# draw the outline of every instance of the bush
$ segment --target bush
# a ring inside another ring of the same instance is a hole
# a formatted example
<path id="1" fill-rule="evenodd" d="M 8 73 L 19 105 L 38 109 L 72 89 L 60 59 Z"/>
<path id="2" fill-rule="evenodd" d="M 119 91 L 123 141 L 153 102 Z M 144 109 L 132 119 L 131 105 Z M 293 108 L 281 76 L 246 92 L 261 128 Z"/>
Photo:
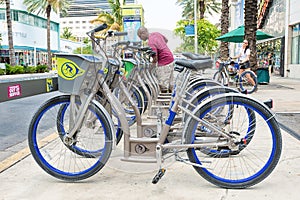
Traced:
<path id="1" fill-rule="evenodd" d="M 47 65 L 38 65 L 36 68 L 36 72 L 38 73 L 42 73 L 47 72 L 49 71 Z"/>
<path id="2" fill-rule="evenodd" d="M 6 64 L 6 74 L 21 74 L 25 72 L 23 71 L 25 71 L 23 66 L 17 66 L 19 65 L 13 66 L 12 66 L 8 64 Z"/>
<path id="3" fill-rule="evenodd" d="M 5 69 L 0 69 L 0 75 L 5 75 Z"/>
<path id="4" fill-rule="evenodd" d="M 11 74 L 21 74 L 25 73 L 25 70 L 23 66 L 11 66 L 7 64 L 6 67 L 6 74 L 10 75 Z"/>
<path id="5" fill-rule="evenodd" d="M 6 74 L 9 75 L 15 74 L 32 73 L 40 73 L 49 72 L 47 65 L 39 65 L 35 67 L 33 66 L 12 66 L 9 64 L 5 64 L 6 66 Z M 4 69 L 0 69 L 0 75 L 4 75 L 5 74 L 5 70 Z"/>
<path id="6" fill-rule="evenodd" d="M 32 66 L 27 66 L 29 67 L 25 67 L 25 73 L 36 73 L 37 70 L 36 67 Z"/>

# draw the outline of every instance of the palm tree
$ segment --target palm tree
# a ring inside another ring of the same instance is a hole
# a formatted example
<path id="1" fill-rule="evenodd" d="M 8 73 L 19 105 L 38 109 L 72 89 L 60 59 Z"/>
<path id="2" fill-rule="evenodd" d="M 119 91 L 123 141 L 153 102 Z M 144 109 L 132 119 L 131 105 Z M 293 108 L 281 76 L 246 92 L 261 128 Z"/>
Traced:
<path id="1" fill-rule="evenodd" d="M 257 57 L 256 48 L 256 37 L 257 25 L 258 5 L 258 1 L 256 0 L 245 0 L 244 13 L 245 13 L 244 17 L 245 31 L 245 39 L 247 39 L 249 43 L 249 46 L 251 50 L 250 61 L 250 66 L 255 69 L 257 68 L 257 62 L 256 55 Z"/>
<path id="2" fill-rule="evenodd" d="M 11 13 L 10 4 L 10 0 L 5 0 L 6 8 L 6 14 L 8 34 L 9 51 L 10 64 L 11 66 L 15 66 L 16 65 L 15 58 L 15 54 L 13 42 L 12 26 Z"/>
<path id="3" fill-rule="evenodd" d="M 112 12 L 111 13 L 113 17 L 114 15 L 115 21 L 117 23 L 121 26 L 123 24 L 122 21 L 121 5 L 120 0 L 108 0 L 109 5 L 112 10 Z M 122 5 L 124 5 L 126 0 L 123 0 Z"/>
<path id="4" fill-rule="evenodd" d="M 229 25 L 229 5 L 228 7 L 229 0 L 222 0 L 221 18 L 221 35 L 228 33 Z M 228 42 L 221 42 L 220 53 L 221 58 L 222 60 L 226 60 L 229 56 L 229 53 Z"/>
<path id="5" fill-rule="evenodd" d="M 24 0 L 24 4 L 27 6 L 27 10 L 30 12 L 35 12 L 38 14 L 46 14 L 47 20 L 47 44 L 48 60 L 47 65 L 48 63 L 48 68 L 50 68 L 51 70 L 52 62 L 51 50 L 50 41 L 50 15 L 52 10 L 57 13 L 61 12 L 62 14 L 66 14 L 66 12 L 70 4 L 70 0 Z"/>
<path id="6" fill-rule="evenodd" d="M 219 13 L 221 8 L 221 3 L 218 3 L 217 0 L 197 0 L 199 5 L 199 14 L 198 18 L 203 19 L 206 12 L 210 15 L 214 14 L 212 12 Z M 194 0 L 177 0 L 177 4 L 183 7 L 183 11 L 182 16 L 186 18 L 187 19 L 193 19 L 194 17 Z"/>
<path id="7" fill-rule="evenodd" d="M 93 24 L 101 24 L 106 23 L 108 26 L 109 27 L 115 22 L 114 19 L 114 17 L 109 13 L 105 11 L 101 11 L 99 15 L 97 16 L 98 17 L 90 21 Z"/>

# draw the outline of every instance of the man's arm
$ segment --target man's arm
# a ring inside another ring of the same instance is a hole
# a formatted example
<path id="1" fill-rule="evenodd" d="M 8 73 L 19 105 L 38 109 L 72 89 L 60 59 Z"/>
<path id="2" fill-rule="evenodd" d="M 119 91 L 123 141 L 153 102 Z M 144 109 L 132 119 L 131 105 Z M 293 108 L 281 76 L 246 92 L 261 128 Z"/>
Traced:
<path id="1" fill-rule="evenodd" d="M 155 64 L 159 61 L 158 60 L 157 55 L 156 55 L 152 57 L 152 63 Z"/>
<path id="2" fill-rule="evenodd" d="M 163 36 L 164 40 L 167 44 L 168 40 L 163 34 Z"/>

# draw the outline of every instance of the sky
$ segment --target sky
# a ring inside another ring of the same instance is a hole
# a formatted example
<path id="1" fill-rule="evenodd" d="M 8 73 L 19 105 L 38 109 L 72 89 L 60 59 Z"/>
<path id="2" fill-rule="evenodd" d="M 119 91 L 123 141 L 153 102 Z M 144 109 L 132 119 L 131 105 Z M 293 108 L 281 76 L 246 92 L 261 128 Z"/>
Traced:
<path id="1" fill-rule="evenodd" d="M 176 22 L 180 20 L 181 18 L 182 12 L 182 8 L 176 4 L 176 0 L 137 0 L 137 3 L 142 5 L 144 9 L 145 25 L 145 27 L 150 28 L 156 28 L 172 30 L 176 28 Z"/>

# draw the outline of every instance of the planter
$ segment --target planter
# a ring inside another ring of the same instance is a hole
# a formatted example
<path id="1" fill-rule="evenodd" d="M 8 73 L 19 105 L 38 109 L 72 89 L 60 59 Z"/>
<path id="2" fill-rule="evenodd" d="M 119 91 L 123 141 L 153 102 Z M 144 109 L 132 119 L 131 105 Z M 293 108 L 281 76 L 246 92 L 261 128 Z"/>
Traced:
<path id="1" fill-rule="evenodd" d="M 35 73 L 33 74 L 28 74 L 8 75 L 4 75 L 0 76 L 0 102 L 31 96 L 48 92 L 56 91 L 58 89 L 57 82 L 57 74 L 51 73 Z"/>

